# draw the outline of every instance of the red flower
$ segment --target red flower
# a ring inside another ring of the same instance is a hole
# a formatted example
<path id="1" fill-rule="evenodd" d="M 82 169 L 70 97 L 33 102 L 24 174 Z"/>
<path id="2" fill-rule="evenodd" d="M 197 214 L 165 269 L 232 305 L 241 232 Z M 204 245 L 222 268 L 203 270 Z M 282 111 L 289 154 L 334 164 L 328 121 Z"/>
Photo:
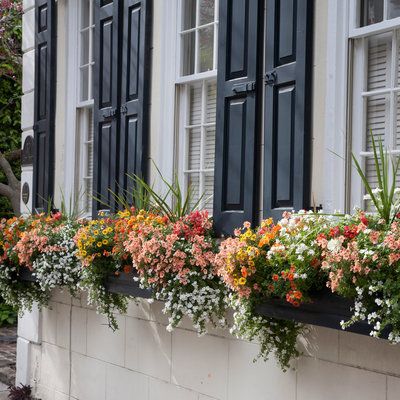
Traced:
<path id="1" fill-rule="evenodd" d="M 279 276 L 277 274 L 273 274 L 272 278 L 275 282 L 279 280 Z"/>
<path id="2" fill-rule="evenodd" d="M 340 233 L 340 229 L 337 225 L 336 227 L 330 229 L 329 235 L 332 237 L 335 237 L 339 235 Z"/>

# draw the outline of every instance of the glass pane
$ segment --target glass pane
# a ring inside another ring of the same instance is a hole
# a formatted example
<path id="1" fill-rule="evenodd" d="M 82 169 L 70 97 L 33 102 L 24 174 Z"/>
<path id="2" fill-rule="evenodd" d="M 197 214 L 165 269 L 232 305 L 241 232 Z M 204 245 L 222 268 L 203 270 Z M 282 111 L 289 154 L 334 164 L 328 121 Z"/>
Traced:
<path id="1" fill-rule="evenodd" d="M 195 46 L 195 32 L 191 32 L 189 33 L 183 34 L 182 39 L 182 53 L 183 57 L 182 58 L 183 62 L 182 69 L 182 75 L 189 75 L 194 74 Z"/>
<path id="2" fill-rule="evenodd" d="M 396 117 L 395 126 L 395 147 L 398 151 L 400 148 L 400 93 L 397 93 L 396 96 L 395 119 Z"/>
<path id="3" fill-rule="evenodd" d="M 80 75 L 81 76 L 80 81 L 80 101 L 84 101 L 88 100 L 88 66 L 81 68 Z"/>
<path id="4" fill-rule="evenodd" d="M 400 0 L 389 0 L 388 3 L 388 19 L 390 19 L 395 18 L 400 16 Z"/>
<path id="5" fill-rule="evenodd" d="M 361 26 L 371 25 L 382 21 L 383 19 L 384 0 L 361 0 Z"/>
<path id="6" fill-rule="evenodd" d="M 214 21 L 215 0 L 200 0 L 199 9 L 199 25 L 202 25 L 210 23 Z"/>
<path id="7" fill-rule="evenodd" d="M 365 161 L 365 173 L 367 180 L 370 185 L 372 189 L 378 188 L 379 186 L 376 169 L 375 166 L 375 162 L 373 157 L 367 157 Z M 366 201 L 364 202 L 366 210 L 370 212 L 374 212 L 375 211 L 375 207 L 373 205 L 371 201 Z M 367 194 L 365 190 L 363 194 Z"/>
<path id="8" fill-rule="evenodd" d="M 376 142 L 382 141 L 385 146 L 385 132 L 387 132 L 389 128 L 389 95 L 378 95 L 367 98 L 367 110 L 366 133 L 366 151 L 373 151 L 371 134 L 373 136 Z"/>
<path id="9" fill-rule="evenodd" d="M 214 169 L 215 153 L 215 127 L 208 127 L 206 130 L 205 138 L 204 153 L 204 169 Z"/>
<path id="10" fill-rule="evenodd" d="M 187 187 L 188 193 L 190 194 L 190 198 L 189 205 L 192 209 L 197 202 L 199 198 L 199 193 L 200 187 L 199 189 L 200 182 L 199 177 L 199 173 L 189 173 L 191 174 L 187 174 Z"/>
<path id="11" fill-rule="evenodd" d="M 202 118 L 202 88 L 201 84 L 199 85 L 194 85 L 190 87 L 190 101 L 189 108 L 190 106 L 189 115 L 189 124 L 192 125 L 197 125 L 201 124 Z"/>
<path id="12" fill-rule="evenodd" d="M 193 28 L 196 26 L 196 0 L 184 0 L 183 3 L 183 18 L 182 29 L 185 30 Z"/>
<path id="13" fill-rule="evenodd" d="M 210 215 L 212 214 L 213 208 L 213 202 L 214 182 L 214 174 L 212 173 L 206 173 L 204 177 L 204 194 L 203 198 L 204 208 L 208 210 Z"/>
<path id="14" fill-rule="evenodd" d="M 206 123 L 215 123 L 216 119 L 216 83 L 214 82 L 209 84 L 208 83 L 207 89 L 206 110 Z"/>
<path id="15" fill-rule="evenodd" d="M 89 26 L 89 21 L 90 5 L 90 1 L 88 0 L 81 0 L 81 18 L 80 25 L 81 29 L 85 28 Z"/>
<path id="16" fill-rule="evenodd" d="M 201 142 L 201 128 L 194 128 L 189 130 L 188 141 L 188 170 L 200 170 L 200 164 Z"/>
<path id="17" fill-rule="evenodd" d="M 199 29 L 199 40 L 198 63 L 198 72 L 203 72 L 208 71 L 213 69 L 213 59 L 214 37 L 214 29 L 213 25 L 205 28 Z"/>
<path id="18" fill-rule="evenodd" d="M 391 48 L 392 40 L 391 33 L 387 33 L 374 36 L 368 39 L 368 80 L 367 85 L 368 91 L 384 88 L 390 86 L 391 64 Z"/>
<path id="19" fill-rule="evenodd" d="M 81 49 L 80 65 L 84 65 L 89 63 L 89 30 L 85 30 L 87 31 L 81 32 Z"/>

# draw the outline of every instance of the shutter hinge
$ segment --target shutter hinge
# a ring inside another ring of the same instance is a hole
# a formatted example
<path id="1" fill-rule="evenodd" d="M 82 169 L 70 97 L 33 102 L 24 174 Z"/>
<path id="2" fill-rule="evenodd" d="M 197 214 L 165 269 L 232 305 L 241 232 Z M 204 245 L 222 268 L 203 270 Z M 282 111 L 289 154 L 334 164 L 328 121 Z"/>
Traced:
<path id="1" fill-rule="evenodd" d="M 274 69 L 273 71 L 267 72 L 265 75 L 264 80 L 266 85 L 270 86 L 274 86 L 277 80 L 277 73 Z"/>
<path id="2" fill-rule="evenodd" d="M 107 118 L 113 118 L 117 117 L 118 113 L 118 108 L 110 108 L 106 110 L 102 113 L 103 118 L 109 119 Z"/>
<path id="3" fill-rule="evenodd" d="M 250 92 L 255 91 L 256 86 L 256 82 L 255 81 L 251 81 L 251 82 L 242 83 L 238 84 L 234 84 L 232 88 L 232 91 L 237 94 L 242 93 L 246 93 Z"/>

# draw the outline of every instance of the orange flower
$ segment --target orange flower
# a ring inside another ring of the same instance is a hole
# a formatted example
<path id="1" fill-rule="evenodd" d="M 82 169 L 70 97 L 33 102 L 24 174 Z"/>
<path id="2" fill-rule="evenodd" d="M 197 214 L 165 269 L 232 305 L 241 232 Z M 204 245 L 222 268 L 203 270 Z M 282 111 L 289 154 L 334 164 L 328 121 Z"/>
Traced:
<path id="1" fill-rule="evenodd" d="M 248 275 L 248 272 L 246 268 L 244 267 L 242 267 L 241 272 L 242 275 L 245 279 Z"/>

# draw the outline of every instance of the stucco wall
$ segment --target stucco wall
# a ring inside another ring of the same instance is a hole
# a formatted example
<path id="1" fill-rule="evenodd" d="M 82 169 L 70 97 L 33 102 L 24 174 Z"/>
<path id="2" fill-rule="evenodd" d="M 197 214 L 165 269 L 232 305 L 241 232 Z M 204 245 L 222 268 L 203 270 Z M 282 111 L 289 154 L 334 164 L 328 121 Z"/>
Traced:
<path id="1" fill-rule="evenodd" d="M 167 318 L 161 313 L 162 303 L 148 304 L 146 300 L 140 300 L 138 305 L 131 301 L 127 315 L 118 315 L 119 330 L 114 333 L 106 326 L 106 321 L 87 305 L 84 295 L 71 300 L 71 296 L 55 291 L 50 308 L 43 311 L 39 329 L 42 333 L 41 344 L 31 344 L 30 349 L 30 382 L 42 400 L 65 400 L 69 399 L 92 400 L 136 399 L 141 400 L 276 400 L 358 400 L 397 400 L 400 395 L 400 346 L 394 347 L 383 341 L 358 335 L 321 328 L 312 328 L 310 335 L 301 341 L 306 344 L 305 354 L 295 363 L 296 369 L 283 373 L 273 360 L 253 362 L 258 349 L 257 345 L 234 339 L 225 331 L 217 331 L 200 338 L 190 328 L 190 324 L 186 320 L 182 327 L 170 333 L 166 332 Z"/>

